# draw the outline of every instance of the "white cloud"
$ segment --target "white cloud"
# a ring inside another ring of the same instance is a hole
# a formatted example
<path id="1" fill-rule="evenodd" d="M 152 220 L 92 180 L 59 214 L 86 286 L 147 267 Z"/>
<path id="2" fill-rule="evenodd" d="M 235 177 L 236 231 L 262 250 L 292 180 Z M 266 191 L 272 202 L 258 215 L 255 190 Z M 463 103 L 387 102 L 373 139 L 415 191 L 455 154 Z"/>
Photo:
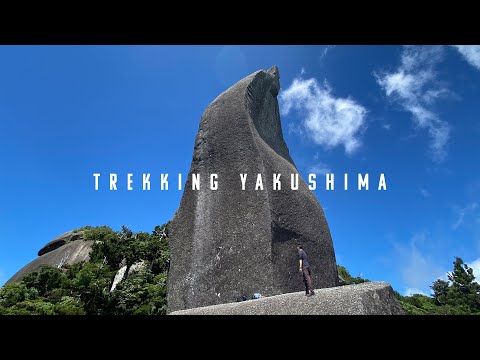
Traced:
<path id="1" fill-rule="evenodd" d="M 479 206 L 478 202 L 472 202 L 462 207 L 456 206 L 452 207 L 456 215 L 456 218 L 452 226 L 453 229 L 455 230 L 461 227 L 464 223 L 466 218 L 470 216 L 474 216 Z"/>
<path id="2" fill-rule="evenodd" d="M 311 174 L 315 174 L 323 176 L 328 173 L 331 173 L 331 170 L 329 166 L 321 162 L 318 162 L 318 163 L 311 165 L 308 169 L 308 173 Z"/>
<path id="3" fill-rule="evenodd" d="M 471 268 L 472 268 L 474 276 L 475 276 L 475 282 L 479 283 L 480 285 L 480 258 L 477 259 L 471 262 L 466 262 L 467 265 Z M 450 283 L 450 281 L 448 277 L 449 272 L 446 272 L 441 276 L 437 278 L 446 281 Z"/>
<path id="4" fill-rule="evenodd" d="M 387 124 L 382 124 L 382 128 L 383 128 L 388 131 L 391 129 L 391 124 L 385 123 Z"/>
<path id="5" fill-rule="evenodd" d="M 477 259 L 472 262 L 466 264 L 473 269 L 473 273 L 475 276 L 475 281 L 480 284 L 480 258 Z"/>
<path id="6" fill-rule="evenodd" d="M 431 195 L 426 189 L 420 188 L 420 192 L 423 197 L 427 198 L 431 196 Z"/>
<path id="7" fill-rule="evenodd" d="M 480 70 L 480 45 L 453 45 L 464 58 L 467 61 L 473 66 Z"/>
<path id="8" fill-rule="evenodd" d="M 297 110 L 303 117 L 301 124 L 301 130 L 295 132 L 300 133 L 304 132 L 313 142 L 326 148 L 332 148 L 338 146 L 344 146 L 346 154 L 351 154 L 357 150 L 361 145 L 360 136 L 366 125 L 365 117 L 366 119 L 367 110 L 361 105 L 351 98 L 338 98 L 332 95 L 332 90 L 326 82 L 323 85 L 318 83 L 315 78 L 305 79 L 298 77 L 293 80 L 291 85 L 280 93 L 280 104 L 282 115 L 288 115 L 291 110 Z"/>
<path id="9" fill-rule="evenodd" d="M 320 60 L 322 61 L 327 55 L 329 51 L 335 47 L 335 45 L 329 45 L 325 47 L 322 52 L 320 56 Z"/>
<path id="10" fill-rule="evenodd" d="M 433 258 L 420 250 L 419 244 L 425 244 L 428 240 L 426 234 L 422 233 L 418 233 L 413 236 L 408 244 L 395 244 L 394 248 L 396 257 L 396 261 L 402 280 L 405 285 L 406 291 L 410 290 L 418 293 L 429 294 L 432 281 L 445 273 L 435 262 Z"/>
<path id="11" fill-rule="evenodd" d="M 421 290 L 414 288 L 406 288 L 405 293 L 404 291 L 404 296 L 411 296 L 415 294 L 418 294 L 428 296 L 426 293 Z"/>
<path id="12" fill-rule="evenodd" d="M 402 51 L 401 64 L 394 72 L 381 74 L 375 73 L 376 80 L 388 96 L 395 100 L 406 111 L 411 113 L 414 124 L 418 127 L 427 131 L 431 139 L 430 148 L 435 160 L 441 161 L 445 158 L 450 132 L 450 125 L 436 114 L 433 107 L 436 101 L 449 93 L 448 89 L 439 83 L 435 67 L 443 59 L 443 48 L 439 46 L 405 46 Z"/>

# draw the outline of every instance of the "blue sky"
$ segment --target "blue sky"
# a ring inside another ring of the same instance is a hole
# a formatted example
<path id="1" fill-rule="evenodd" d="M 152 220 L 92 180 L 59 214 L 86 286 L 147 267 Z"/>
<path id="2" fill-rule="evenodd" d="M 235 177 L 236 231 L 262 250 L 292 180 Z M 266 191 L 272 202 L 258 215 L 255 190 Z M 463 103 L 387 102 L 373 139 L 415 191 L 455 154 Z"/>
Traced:
<path id="1" fill-rule="evenodd" d="M 455 256 L 460 256 L 480 272 L 480 146 L 480 47 L 322 46 L 1 46 L 0 54 L 0 285 L 33 258 L 44 244 L 63 232 L 86 225 L 130 226 L 134 230 L 151 231 L 155 225 L 169 221 L 178 206 L 182 194 L 178 190 L 141 192 L 141 173 L 188 173 L 198 124 L 202 112 L 218 94 L 243 77 L 259 69 L 279 65 L 282 89 L 279 96 L 284 136 L 293 158 L 302 174 L 333 172 L 339 178 L 345 173 L 351 174 L 350 190 L 344 191 L 339 180 L 334 191 L 325 191 L 321 180 L 315 192 L 325 210 L 332 234 L 338 262 L 348 268 L 352 274 L 389 282 L 401 293 L 428 292 L 431 282 L 449 271 Z M 104 174 L 100 181 L 100 191 L 94 192 L 93 172 L 116 173 L 125 184 L 116 192 L 108 192 Z M 356 191 L 354 178 L 358 172 L 371 174 L 370 191 Z M 386 173 L 388 191 L 376 191 L 379 173 Z M 134 173 L 134 191 L 126 191 L 126 173 Z"/>

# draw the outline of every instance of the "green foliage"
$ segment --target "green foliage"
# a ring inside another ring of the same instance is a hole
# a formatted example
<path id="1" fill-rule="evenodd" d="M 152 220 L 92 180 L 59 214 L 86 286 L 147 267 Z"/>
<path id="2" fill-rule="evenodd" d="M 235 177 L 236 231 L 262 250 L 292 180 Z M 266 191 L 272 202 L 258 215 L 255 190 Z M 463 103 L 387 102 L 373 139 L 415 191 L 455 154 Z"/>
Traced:
<path id="1" fill-rule="evenodd" d="M 86 313 L 80 300 L 70 296 L 63 296 L 59 302 L 55 305 L 55 311 L 57 314 L 64 315 L 85 315 Z"/>
<path id="2" fill-rule="evenodd" d="M 446 303 L 453 306 L 459 306 L 468 309 L 472 312 L 480 312 L 480 285 L 475 281 L 475 277 L 473 273 L 473 269 L 463 262 L 462 258 L 456 257 L 454 264 L 453 272 L 448 274 L 448 278 L 452 284 L 449 288 L 446 294 Z"/>
<path id="3" fill-rule="evenodd" d="M 0 290 L 0 308 L 7 308 L 13 306 L 18 303 L 30 300 L 34 300 L 38 298 L 38 292 L 35 288 L 31 288 L 27 287 L 24 283 L 12 283 L 2 287 Z"/>
<path id="4" fill-rule="evenodd" d="M 344 267 L 339 265 L 337 265 L 338 273 L 341 278 L 345 281 L 345 285 L 356 284 L 362 283 L 365 282 L 369 282 L 369 280 L 368 279 L 364 279 L 361 277 L 352 277 L 348 270 Z"/>
<path id="5" fill-rule="evenodd" d="M 49 266 L 43 266 L 36 272 L 26 275 L 21 282 L 8 284 L 0 289 L 0 315 L 81 315 L 85 314 L 92 315 L 102 314 L 109 315 L 160 315 L 166 313 L 166 286 L 169 263 L 168 223 L 161 226 L 156 226 L 151 234 L 144 232 L 135 233 L 123 225 L 120 231 L 115 231 L 106 226 L 81 228 L 84 232 L 84 239 L 94 241 L 89 262 L 76 264 L 59 269 Z M 453 271 L 448 274 L 449 281 L 437 279 L 431 286 L 433 293 L 432 297 L 418 294 L 403 296 L 395 292 L 396 297 L 407 314 L 416 315 L 453 315 L 480 314 L 480 285 L 476 283 L 473 270 L 457 257 L 453 264 Z M 352 276 L 344 266 L 338 266 L 338 272 L 346 285 L 362 283 L 370 280 Z M 124 279 L 118 283 L 114 291 L 110 291 L 115 275 L 122 266 L 127 266 Z M 136 272 L 131 270 L 135 263 Z"/>
<path id="6" fill-rule="evenodd" d="M 117 232 L 106 226 L 80 228 L 85 232 L 84 239 L 94 241 L 89 262 L 67 266 L 61 269 L 43 265 L 39 271 L 26 275 L 21 282 L 9 284 L 0 289 L 0 314 L 47 315 L 78 315 L 89 314 L 142 315 L 140 314 L 157 315 L 166 314 L 166 281 L 169 262 L 168 235 L 168 224 L 156 226 L 152 233 L 141 232 L 135 233 L 124 226 Z M 120 267 L 127 265 L 127 270 L 124 279 L 118 284 L 115 290 L 111 292 L 113 280 Z M 129 271 L 132 265 L 142 263 L 136 271 Z"/>
<path id="7" fill-rule="evenodd" d="M 396 293 L 397 298 L 407 314 L 416 315 L 430 314 L 435 315 L 461 315 L 480 314 L 480 285 L 476 283 L 472 268 L 465 264 L 461 258 L 457 257 L 453 263 L 453 272 L 448 274 L 449 281 L 439 280 L 434 281 L 431 287 L 433 293 L 432 297 L 416 294 L 407 297 Z"/>
<path id="8" fill-rule="evenodd" d="M 449 289 L 449 283 L 446 281 L 439 279 L 437 279 L 432 285 L 431 287 L 433 292 L 433 297 L 435 301 L 436 305 L 443 305 L 447 304 L 448 293 Z"/>

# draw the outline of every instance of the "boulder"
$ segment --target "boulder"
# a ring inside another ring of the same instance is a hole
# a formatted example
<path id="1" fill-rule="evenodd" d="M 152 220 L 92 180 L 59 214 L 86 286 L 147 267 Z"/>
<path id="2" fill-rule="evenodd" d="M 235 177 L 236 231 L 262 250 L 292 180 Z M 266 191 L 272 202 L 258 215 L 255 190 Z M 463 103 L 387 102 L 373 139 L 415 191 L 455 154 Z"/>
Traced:
<path id="1" fill-rule="evenodd" d="M 118 284 L 122 281 L 125 275 L 127 269 L 127 265 L 124 265 L 124 266 L 120 268 L 114 278 L 111 288 L 110 292 L 113 292 Z"/>
<path id="2" fill-rule="evenodd" d="M 60 268 L 67 264 L 70 265 L 84 261 L 88 261 L 93 241 L 83 241 L 83 232 L 71 231 L 61 235 L 48 243 L 39 251 L 39 257 L 26 265 L 11 277 L 6 283 L 6 284 L 19 281 L 26 275 L 32 272 L 38 271 L 42 265 L 49 265 Z"/>
<path id="3" fill-rule="evenodd" d="M 74 241 L 81 239 L 82 239 L 84 232 L 82 231 L 69 231 L 59 236 L 42 247 L 38 252 L 38 256 L 41 256 L 62 246 L 69 242 Z"/>
<path id="4" fill-rule="evenodd" d="M 232 302 L 240 295 L 258 293 L 268 296 L 303 290 L 303 284 L 298 269 L 296 244 L 300 243 L 308 254 L 315 286 L 319 288 L 338 286 L 338 277 L 333 245 L 328 225 L 319 201 L 299 175 L 298 190 L 291 190 L 291 174 L 299 174 L 283 138 L 277 98 L 280 87 L 279 69 L 275 66 L 268 71 L 260 70 L 248 76 L 221 94 L 210 104 L 202 115 L 194 146 L 193 156 L 180 205 L 171 223 L 171 232 L 169 242 L 171 257 L 168 279 L 168 311 Z M 192 190 L 192 174 L 200 174 L 201 190 Z M 218 190 L 211 190 L 209 186 L 211 173 L 218 174 Z M 280 174 L 281 190 L 273 190 L 273 173 Z M 258 173 L 262 175 L 264 190 L 254 190 Z M 240 173 L 247 174 L 246 188 L 242 191 Z"/>
<path id="5" fill-rule="evenodd" d="M 234 303 L 223 304 L 171 312 L 171 315 L 401 315 L 405 313 L 396 299 L 390 285 L 385 282 L 367 282 L 367 283 L 315 290 L 317 295 L 307 298 L 303 292 L 292 293 Z"/>
<path id="6" fill-rule="evenodd" d="M 130 267 L 128 270 L 127 277 L 136 273 L 140 273 L 146 270 L 146 266 L 147 266 L 146 262 L 142 260 L 130 266 Z"/>

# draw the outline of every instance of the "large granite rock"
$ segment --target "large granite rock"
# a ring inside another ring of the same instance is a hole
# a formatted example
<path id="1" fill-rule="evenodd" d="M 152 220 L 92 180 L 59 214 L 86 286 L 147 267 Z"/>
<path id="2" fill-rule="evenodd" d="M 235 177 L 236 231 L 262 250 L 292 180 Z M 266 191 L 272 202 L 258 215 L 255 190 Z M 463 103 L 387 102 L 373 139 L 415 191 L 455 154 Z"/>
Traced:
<path id="1" fill-rule="evenodd" d="M 6 283 L 7 284 L 13 282 L 20 281 L 26 275 L 32 272 L 38 271 L 42 265 L 50 265 L 56 267 L 62 267 L 67 264 L 71 265 L 83 261 L 88 261 L 93 241 L 83 241 L 83 231 L 71 231 L 61 235 L 48 243 L 38 251 L 39 257 L 26 265 L 11 277 Z"/>
<path id="2" fill-rule="evenodd" d="M 116 288 L 117 286 L 123 279 L 127 270 L 127 265 L 125 265 L 119 269 L 114 278 L 113 284 L 112 284 L 110 292 L 113 292 Z"/>
<path id="3" fill-rule="evenodd" d="M 76 241 L 77 240 L 82 239 L 84 232 L 82 231 L 69 231 L 59 236 L 42 247 L 38 252 L 38 256 L 41 256 L 58 248 L 72 241 Z"/>
<path id="4" fill-rule="evenodd" d="M 403 315 L 404 311 L 394 296 L 391 286 L 385 282 L 369 282 L 356 285 L 350 285 L 333 288 L 328 288 L 316 290 L 316 296 L 306 297 L 304 292 L 292 293 L 235 303 L 223 304 L 171 312 L 172 315 Z"/>
<path id="5" fill-rule="evenodd" d="M 290 190 L 290 175 L 298 173 L 283 138 L 277 97 L 280 87 L 278 68 L 275 66 L 268 71 L 260 70 L 243 79 L 216 98 L 208 107 L 202 116 L 195 142 L 192 162 L 180 206 L 172 221 L 170 242 L 171 260 L 168 278 L 168 311 L 231 302 L 243 294 L 259 293 L 268 296 L 303 290 L 303 285 L 298 269 L 296 243 L 302 243 L 309 257 L 315 286 L 320 288 L 337 286 L 338 278 L 334 250 L 325 215 L 317 199 L 299 175 L 299 190 Z M 201 190 L 192 190 L 191 173 L 201 174 Z M 281 190 L 272 191 L 273 173 L 281 173 Z M 218 190 L 209 190 L 210 173 L 218 174 Z M 257 174 L 263 174 L 264 190 L 254 191 Z M 246 191 L 241 190 L 240 173 L 247 173 Z"/>

